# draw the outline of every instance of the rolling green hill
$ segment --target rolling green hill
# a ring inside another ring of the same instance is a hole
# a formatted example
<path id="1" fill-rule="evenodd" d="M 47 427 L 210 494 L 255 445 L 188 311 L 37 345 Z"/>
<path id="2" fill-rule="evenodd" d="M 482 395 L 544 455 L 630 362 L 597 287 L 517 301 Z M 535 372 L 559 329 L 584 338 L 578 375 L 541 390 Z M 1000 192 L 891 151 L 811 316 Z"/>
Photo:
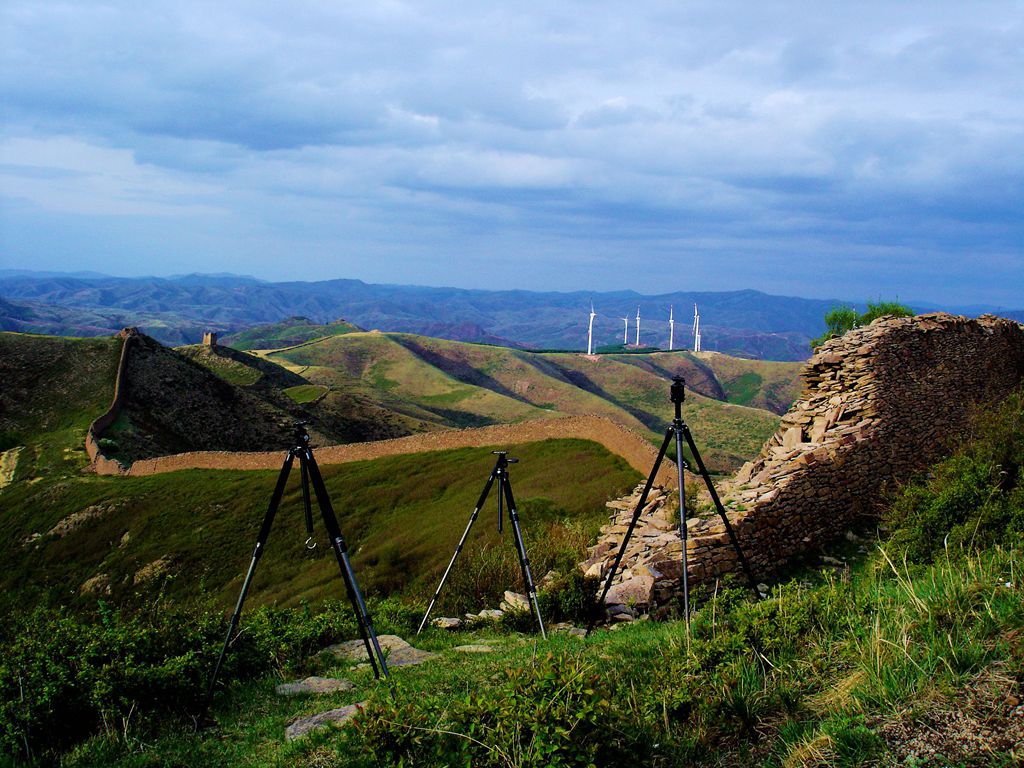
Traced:
<path id="1" fill-rule="evenodd" d="M 169 597 L 195 596 L 201 587 L 227 606 L 236 595 L 277 475 L 276 471 L 188 471 L 141 478 L 80 476 L 57 483 L 24 479 L 0 490 L 0 502 L 6 511 L 0 546 L 5 567 L 0 576 L 0 590 L 9 596 L 48 593 L 63 601 L 89 600 L 98 595 L 117 601 L 131 601 L 136 593 L 149 595 L 158 584 Z M 422 598 L 429 593 L 453 552 L 495 459 L 486 447 L 381 459 L 321 468 L 363 585 L 368 594 L 408 592 Z M 639 479 L 638 472 L 600 446 L 586 441 L 560 440 L 517 446 L 513 480 L 527 541 L 566 541 L 574 563 L 606 518 L 604 502 L 630 489 Z M 254 585 L 253 602 L 290 605 L 344 595 L 337 565 L 318 518 L 315 524 L 320 547 L 305 550 L 298 471 L 294 472 Z M 470 571 L 475 557 L 489 547 L 505 547 L 511 560 L 513 546 L 509 530 L 501 541 L 496 534 L 496 500 L 492 497 L 462 561 Z M 548 567 L 544 557 L 537 557 L 535 569 Z M 520 587 L 517 579 L 497 590 Z"/>
<path id="2" fill-rule="evenodd" d="M 0 380 L 3 386 L 0 401 L 0 451 L 24 446 L 18 457 L 16 476 L 33 473 L 36 467 L 52 476 L 58 477 L 76 473 L 89 461 L 84 449 L 85 435 L 90 423 L 107 409 L 112 399 L 121 341 L 111 338 L 65 338 L 16 333 L 0 333 Z"/>
<path id="3" fill-rule="evenodd" d="M 6 379 L 0 420 L 6 448 L 22 447 L 9 483 L 0 488 L 4 525 L 0 540 L 0 591 L 12 599 L 25 592 L 49 592 L 61 601 L 78 601 L 83 585 L 93 579 L 87 593 L 127 599 L 160 581 L 170 594 L 195 595 L 200 578 L 207 591 L 228 602 L 248 556 L 273 483 L 274 472 L 185 472 L 144 478 L 100 477 L 82 472 L 89 460 L 82 447 L 87 426 L 109 406 L 122 342 L 114 339 L 69 339 L 0 332 L 0 371 Z M 369 591 L 424 591 L 447 562 L 494 460 L 487 449 L 463 450 L 324 467 L 325 477 Z M 276 433 L 256 434 L 251 430 L 271 429 L 292 415 L 261 398 L 259 380 L 247 386 L 232 385 L 210 371 L 232 380 L 252 369 L 284 385 L 299 377 L 268 362 L 235 352 L 224 358 L 196 347 L 179 354 L 144 337 L 133 342 L 127 374 L 125 413 L 109 434 L 119 450 L 140 452 L 200 448 L 279 448 L 287 442 Z M 562 542 L 578 556 L 604 518 L 603 501 L 636 484 L 637 472 L 593 442 L 562 440 L 517 447 L 516 488 L 527 536 Z M 258 582 L 262 602 L 294 601 L 338 594 L 336 567 L 325 545 L 310 554 L 304 547 L 295 477 Z M 370 366 L 397 377 L 412 356 L 403 346 L 377 335 L 395 355 L 384 355 Z M 497 545 L 493 519 L 482 519 L 466 556 L 467 563 Z M 426 397 L 466 387 L 436 371 Z M 328 407 L 348 395 L 335 389 L 311 406 Z M 499 401 L 503 396 L 475 389 L 469 399 Z M 501 542 L 511 556 L 511 541 Z"/>
<path id="4" fill-rule="evenodd" d="M 206 368 L 220 378 L 232 384 L 245 387 L 257 387 L 264 390 L 278 390 L 307 384 L 306 380 L 291 371 L 261 357 L 226 346 L 189 345 L 174 348 L 176 352 Z"/>
<path id="5" fill-rule="evenodd" d="M 777 414 L 741 403 L 726 402 L 734 379 L 748 373 L 756 377 L 738 396 L 750 404 L 774 403 L 778 408 L 794 389 L 798 365 L 731 359 L 716 363 L 726 378 L 724 384 L 703 357 L 685 353 L 603 355 L 592 358 L 570 353 L 541 353 L 404 334 L 365 332 L 325 338 L 265 355 L 315 384 L 377 404 L 382 411 L 397 413 L 411 431 L 503 423 L 568 414 L 594 414 L 606 416 L 655 440 L 671 420 L 672 410 L 667 395 L 668 378 L 681 373 L 691 385 L 683 414 L 702 447 L 709 466 L 719 470 L 736 467 L 756 452 L 777 427 Z"/>
<path id="6" fill-rule="evenodd" d="M 766 409 L 781 415 L 785 413 L 800 394 L 802 383 L 799 375 L 804 363 L 779 362 L 767 360 L 753 360 L 734 357 L 716 352 L 701 352 L 696 355 L 701 365 L 709 369 L 724 389 L 727 402 Z"/>
<path id="7" fill-rule="evenodd" d="M 317 323 L 305 317 L 296 316 L 274 323 L 259 326 L 225 336 L 221 340 L 221 344 L 241 350 L 264 349 L 275 349 L 297 345 L 314 339 L 360 331 L 360 327 L 342 320 L 338 320 L 324 324 Z"/>

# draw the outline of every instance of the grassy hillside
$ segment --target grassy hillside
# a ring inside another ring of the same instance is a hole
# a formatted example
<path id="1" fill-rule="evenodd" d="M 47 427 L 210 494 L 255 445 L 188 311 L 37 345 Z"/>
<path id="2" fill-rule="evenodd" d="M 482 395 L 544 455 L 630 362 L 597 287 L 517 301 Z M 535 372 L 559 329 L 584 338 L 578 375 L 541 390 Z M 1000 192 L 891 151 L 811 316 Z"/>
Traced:
<path id="1" fill-rule="evenodd" d="M 697 354 L 700 364 L 709 368 L 725 390 L 726 399 L 731 403 L 765 409 L 781 415 L 786 412 L 802 391 L 802 381 L 799 375 L 805 363 L 778 362 L 767 360 L 753 360 L 738 358 L 716 352 L 703 352 Z"/>
<path id="2" fill-rule="evenodd" d="M 377 626 L 438 654 L 420 667 L 395 667 L 388 682 L 375 681 L 367 670 L 317 654 L 325 645 L 357 636 L 346 605 L 316 602 L 342 590 L 322 538 L 314 551 L 305 550 L 295 484 L 290 487 L 213 706 L 218 728 L 196 732 L 193 716 L 225 630 L 224 614 L 235 596 L 275 473 L 185 472 L 146 478 L 110 478 L 45 472 L 20 476 L 0 491 L 0 612 L 0 764 L 31 762 L 69 766 L 430 766 L 743 766 L 944 767 L 1019 766 L 1024 760 L 1024 603 L 1020 596 L 1024 510 L 1024 392 L 976 423 L 971 442 L 900 491 L 881 525 L 850 532 L 841 544 L 768 586 L 758 602 L 729 580 L 694 592 L 691 623 L 640 621 L 582 638 L 553 631 L 548 641 L 515 632 L 517 622 L 451 633 L 432 628 L 412 638 L 425 600 L 459 535 L 493 458 L 482 448 L 324 468 L 363 585 L 371 592 L 404 589 L 404 599 L 370 599 Z M 567 558 L 603 518 L 602 500 L 633 485 L 638 475 L 593 443 L 549 441 L 519 448 L 513 477 L 537 574 Z M 481 518 L 446 595 L 445 613 L 463 609 L 482 572 L 499 591 L 512 544 L 495 540 L 493 504 Z M 368 701 L 352 727 L 287 743 L 283 730 L 295 717 Z M 354 687 L 339 694 L 293 698 L 274 696 L 276 683 L 313 674 L 348 678 Z M 470 643 L 492 649 L 468 655 L 455 649 Z"/>
<path id="3" fill-rule="evenodd" d="M 270 353 L 267 357 L 333 392 L 357 394 L 382 408 L 400 415 L 411 431 L 451 426 L 476 426 L 569 414 L 599 414 L 657 440 L 673 415 L 667 392 L 671 375 L 685 375 L 691 388 L 683 412 L 711 467 L 721 470 L 737 466 L 754 454 L 777 427 L 778 416 L 765 410 L 725 403 L 727 393 L 711 367 L 687 353 L 585 356 L 567 353 L 537 353 L 494 346 L 463 343 L 406 334 L 352 333 Z M 763 381 L 747 399 L 768 402 L 760 393 L 777 386 L 792 369 L 780 363 Z M 736 361 L 728 371 L 742 370 L 745 361 Z"/>
<path id="4" fill-rule="evenodd" d="M 317 323 L 305 317 L 291 317 L 279 322 L 262 325 L 225 336 L 221 339 L 221 344 L 241 350 L 264 349 L 277 349 L 296 345 L 320 338 L 360 331 L 360 327 L 342 320 L 337 320 L 326 324 Z"/>
<path id="5" fill-rule="evenodd" d="M 30 471 L 37 464 L 51 474 L 63 475 L 76 473 L 88 460 L 83 447 L 86 430 L 93 419 L 105 412 L 111 401 L 121 342 L 112 338 L 81 339 L 40 336 L 16 333 L 0 333 L 0 378 L 3 394 L 0 398 L 0 452 L 19 445 L 28 447 L 18 455 L 19 474 Z"/>
<path id="6" fill-rule="evenodd" d="M 230 371 L 234 379 L 244 378 L 238 373 L 258 370 L 224 359 L 219 376 L 193 360 L 194 355 L 184 355 L 143 336 L 135 341 L 127 357 L 124 409 L 118 419 L 102 436 L 112 442 L 109 453 L 128 462 L 149 457 L 193 450 L 271 450 L 287 444 L 295 414 L 286 410 L 287 403 L 277 402 L 224 379 L 224 370 Z"/>
<path id="7" fill-rule="evenodd" d="M 226 688 L 215 700 L 216 729 L 196 732 L 191 717 L 224 629 L 208 615 L 150 612 L 135 620 L 109 610 L 91 624 L 40 611 L 12 623 L 20 640 L 6 660 L 10 670 L 30 670 L 28 703 L 9 697 L 5 750 L 24 754 L 23 736 L 31 734 L 37 751 L 66 749 L 67 739 L 93 737 L 60 758 L 66 766 L 366 766 L 687 766 L 970 767 L 1020 765 L 1024 732 L 1018 710 L 1024 678 L 1024 616 L 1015 580 L 1024 564 L 1019 551 L 996 549 L 923 567 L 894 566 L 883 547 L 865 555 L 836 551 L 851 567 L 808 571 L 770 588 L 768 599 L 753 604 L 739 588 L 700 593 L 689 629 L 681 622 L 640 622 L 581 638 L 554 632 L 546 642 L 495 628 L 447 633 L 431 628 L 413 644 L 438 654 L 420 667 L 395 667 L 387 684 L 374 680 L 367 670 L 312 654 L 327 643 L 357 636 L 343 605 L 318 616 L 303 611 L 247 613 L 225 670 Z M 322 731 L 297 742 L 284 741 L 285 726 L 298 717 L 368 700 L 354 727 Z M 354 689 L 336 694 L 293 698 L 274 696 L 275 684 L 311 674 L 348 678 Z M 378 628 L 412 638 L 421 604 L 404 607 L 373 602 Z M 77 706 L 79 715 L 41 742 L 39 733 Z M 467 644 L 486 645 L 491 652 L 468 654 L 453 649 Z M 104 731 L 98 712 L 119 724 Z M 130 666 L 116 655 L 120 649 L 134 654 Z"/>
<path id="8" fill-rule="evenodd" d="M 0 589 L 8 595 L 52 592 L 64 600 L 76 600 L 83 585 L 93 578 L 95 590 L 116 600 L 130 600 L 138 592 L 149 592 L 157 581 L 169 596 L 195 595 L 201 584 L 226 606 L 236 593 L 278 473 L 272 472 L 193 471 L 142 478 L 80 477 L 60 484 L 20 481 L 0 491 L 0 501 L 8 511 L 0 538 L 4 561 Z M 323 473 L 365 590 L 426 595 L 451 555 L 495 460 L 487 449 L 465 449 L 325 467 Z M 561 539 L 574 548 L 570 559 L 578 556 L 605 517 L 604 501 L 634 486 L 640 476 L 624 462 L 593 442 L 562 440 L 515 447 L 522 461 L 513 468 L 514 488 L 529 541 Z M 337 567 L 317 520 L 319 546 L 313 552 L 306 550 L 296 469 L 254 587 L 254 603 L 296 604 L 301 598 L 315 602 L 342 592 Z M 483 549 L 500 546 L 513 553 L 511 538 L 499 541 L 495 532 L 496 501 L 491 499 L 491 511 L 481 518 L 466 559 L 467 567 Z"/>
<path id="9" fill-rule="evenodd" d="M 175 348 L 176 352 L 206 368 L 220 378 L 231 384 L 247 387 L 255 386 L 264 389 L 282 389 L 308 384 L 302 377 L 264 358 L 224 346 L 189 345 Z"/>
<path id="10" fill-rule="evenodd" d="M 326 339 L 271 354 L 269 359 L 287 362 L 312 383 L 359 392 L 379 402 L 382 406 L 419 422 L 424 427 L 468 427 L 511 422 L 548 415 L 545 410 L 503 392 L 466 384 L 422 360 L 392 335 L 370 332 Z"/>

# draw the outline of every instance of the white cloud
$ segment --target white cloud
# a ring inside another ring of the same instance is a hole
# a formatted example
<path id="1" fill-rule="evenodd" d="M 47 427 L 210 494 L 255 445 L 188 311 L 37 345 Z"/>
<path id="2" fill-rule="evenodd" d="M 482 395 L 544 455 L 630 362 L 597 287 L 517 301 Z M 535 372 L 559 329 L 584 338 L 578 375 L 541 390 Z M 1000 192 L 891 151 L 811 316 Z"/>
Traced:
<path id="1" fill-rule="evenodd" d="M 28 200 L 47 211 L 80 214 L 111 215 L 162 215 L 185 216 L 210 213 L 216 210 L 214 202 L 221 189 L 208 182 L 201 182 L 155 166 L 138 164 L 130 150 L 104 148 L 69 137 L 51 137 L 42 139 L 12 138 L 0 141 L 0 195 L 15 199 Z"/>
<path id="2" fill-rule="evenodd" d="M 292 242 L 348 252 L 396 241 L 417 252 L 481 254 L 492 240 L 556 261 L 551 271 L 568 289 L 583 280 L 556 262 L 571 253 L 646 254 L 653 274 L 687 251 L 705 249 L 736 265 L 748 254 L 753 276 L 764 259 L 782 264 L 794 252 L 837 253 L 889 243 L 899 268 L 994 252 L 991 286 L 1011 284 L 1005 264 L 1019 256 L 1023 223 L 1004 202 L 1024 188 L 1024 15 L 1016 3 L 783 3 L 569 2 L 550 7 L 448 3 L 171 3 L 8 1 L 0 10 L 0 96 L 6 105 L 5 128 L 5 193 L 54 212 L 137 218 L 152 215 L 205 216 L 213 209 L 227 212 L 233 239 L 247 225 L 260 236 L 247 241 L 245 272 L 258 272 Z M 848 289 L 849 270 L 824 260 L 815 292 Z M 403 252 L 396 246 L 379 265 L 401 272 Z M 745 271 L 734 266 L 706 279 L 742 282 Z M 103 244 L 81 239 L 82 266 Z M 7 210 L 1 225 L 25 230 Z M 620 278 L 591 270 L 585 280 Z M 105 242 L 122 232 L 111 220 Z M 976 270 L 981 293 L 986 271 Z"/>

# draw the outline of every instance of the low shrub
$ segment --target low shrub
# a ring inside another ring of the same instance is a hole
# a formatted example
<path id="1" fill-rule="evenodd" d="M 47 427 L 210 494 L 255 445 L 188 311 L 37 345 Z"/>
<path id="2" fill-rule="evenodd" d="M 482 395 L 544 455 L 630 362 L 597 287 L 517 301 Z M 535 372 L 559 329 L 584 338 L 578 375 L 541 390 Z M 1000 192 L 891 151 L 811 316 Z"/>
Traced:
<path id="1" fill-rule="evenodd" d="M 357 720 L 358 750 L 372 756 L 375 764 L 414 765 L 534 766 L 547 768 L 622 765 L 624 760 L 641 761 L 647 751 L 623 709 L 612 704 L 612 695 L 599 674 L 579 654 L 550 654 L 533 666 L 506 670 L 500 681 L 459 699 L 425 704 L 421 695 L 410 697 L 396 686 L 390 699 L 373 701 Z"/>
<path id="2" fill-rule="evenodd" d="M 144 611 L 112 608 L 101 602 L 92 614 L 77 615 L 43 605 L 3 626 L 0 642 L 0 753 L 25 756 L 43 750 L 59 750 L 96 732 L 125 735 L 134 722 L 158 714 L 182 717 L 195 713 L 205 693 L 207 681 L 227 630 L 227 613 L 212 606 L 160 605 Z M 313 611 L 308 606 L 287 610 L 262 607 L 244 613 L 218 681 L 221 686 L 271 673 L 285 673 L 297 669 L 305 659 L 327 644 L 359 636 L 352 608 L 346 601 L 332 601 Z M 417 608 L 390 599 L 369 602 L 378 632 L 408 632 L 418 618 Z"/>
<path id="3" fill-rule="evenodd" d="M 979 418 L 974 439 L 948 459 L 934 466 L 930 476 L 907 484 L 895 501 L 886 520 L 894 530 L 889 547 L 912 562 L 929 562 L 941 551 L 958 552 L 979 551 L 998 544 L 1010 545 L 1021 541 L 1024 534 L 1024 390 L 1019 390 L 997 408 Z"/>
<path id="4" fill-rule="evenodd" d="M 597 594 L 602 582 L 598 578 L 585 576 L 578 567 L 574 567 L 565 574 L 561 574 L 555 579 L 539 594 L 538 599 L 542 614 L 547 620 L 558 622 L 569 621 L 586 624 L 597 612 Z"/>
<path id="5" fill-rule="evenodd" d="M 439 608 L 446 615 L 459 615 L 497 606 L 506 590 L 525 592 L 521 566 L 511 530 L 506 529 L 505 540 L 492 544 L 468 544 L 458 559 L 442 592 Z M 545 575 L 553 570 L 565 573 L 576 570 L 579 562 L 584 559 L 593 534 L 581 526 L 556 521 L 524 531 L 524 542 L 535 583 L 539 584 Z M 535 518 L 542 516 L 527 502 L 522 506 Z"/>

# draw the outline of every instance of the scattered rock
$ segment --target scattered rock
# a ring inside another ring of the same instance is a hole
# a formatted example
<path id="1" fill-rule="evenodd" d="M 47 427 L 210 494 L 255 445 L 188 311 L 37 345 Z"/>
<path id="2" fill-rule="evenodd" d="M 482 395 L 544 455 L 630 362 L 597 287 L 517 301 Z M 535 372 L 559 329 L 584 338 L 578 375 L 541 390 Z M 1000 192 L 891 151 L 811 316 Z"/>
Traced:
<path id="1" fill-rule="evenodd" d="M 395 667 L 416 665 L 433 658 L 436 654 L 417 649 L 396 635 L 378 635 L 378 642 L 385 656 L 388 667 Z M 322 653 L 331 654 L 341 659 L 352 661 L 369 661 L 365 646 L 361 638 L 329 646 Z"/>
<path id="2" fill-rule="evenodd" d="M 554 583 L 561 578 L 561 573 L 556 570 L 550 570 L 542 579 L 539 585 L 539 589 L 547 589 Z"/>
<path id="3" fill-rule="evenodd" d="M 330 710 L 309 716 L 298 718 L 288 725 L 285 735 L 286 739 L 290 741 L 306 736 L 309 732 L 316 729 L 330 726 L 341 727 L 351 720 L 365 705 L 366 701 Z"/>
<path id="4" fill-rule="evenodd" d="M 19 455 L 23 449 L 23 446 L 17 446 L 1 453 L 0 454 L 0 490 L 14 481 L 13 480 L 16 470 Z"/>
<path id="5" fill-rule="evenodd" d="M 649 605 L 653 597 L 655 578 L 651 575 L 645 574 L 625 578 L 620 583 L 616 584 L 609 589 L 605 600 L 606 604 L 620 604 Z"/>
<path id="6" fill-rule="evenodd" d="M 488 621 L 499 621 L 504 615 L 504 611 L 497 609 L 485 609 L 476 614 L 476 619 Z"/>
<path id="7" fill-rule="evenodd" d="M 528 612 L 531 610 L 529 600 L 526 595 L 505 590 L 503 599 L 500 604 L 500 610 L 504 612 Z"/>
<path id="8" fill-rule="evenodd" d="M 493 648 L 487 645 L 481 644 L 468 644 L 454 647 L 452 650 L 456 652 L 465 653 L 489 653 L 493 651 Z"/>
<path id="9" fill-rule="evenodd" d="M 101 504 L 90 506 L 77 512 L 72 513 L 61 520 L 48 531 L 46 535 L 52 535 L 62 538 L 88 523 L 103 516 L 109 510 L 106 505 Z"/>
<path id="10" fill-rule="evenodd" d="M 431 624 L 436 627 L 446 630 L 455 630 L 460 628 L 463 623 L 461 619 L 453 617 L 438 617 L 432 620 Z"/>
<path id="11" fill-rule="evenodd" d="M 557 632 L 579 637 L 583 637 L 586 636 L 586 630 L 576 626 L 568 622 L 563 622 L 552 625 L 550 628 L 552 632 Z"/>
<path id="12" fill-rule="evenodd" d="M 313 694 L 325 694 L 346 691 L 351 689 L 355 686 L 350 680 L 338 678 L 328 678 L 312 676 L 300 681 L 296 681 L 277 685 L 275 689 L 276 694 L 280 696 L 291 696 Z"/>
<path id="13" fill-rule="evenodd" d="M 170 555 L 166 555 L 144 566 L 135 573 L 133 579 L 133 584 L 137 585 L 154 580 L 166 574 L 170 569 L 174 561 L 174 557 Z"/>
<path id="14" fill-rule="evenodd" d="M 80 593 L 98 596 L 109 596 L 112 590 L 109 578 L 106 574 L 101 573 L 94 576 L 84 582 L 80 588 Z"/>

